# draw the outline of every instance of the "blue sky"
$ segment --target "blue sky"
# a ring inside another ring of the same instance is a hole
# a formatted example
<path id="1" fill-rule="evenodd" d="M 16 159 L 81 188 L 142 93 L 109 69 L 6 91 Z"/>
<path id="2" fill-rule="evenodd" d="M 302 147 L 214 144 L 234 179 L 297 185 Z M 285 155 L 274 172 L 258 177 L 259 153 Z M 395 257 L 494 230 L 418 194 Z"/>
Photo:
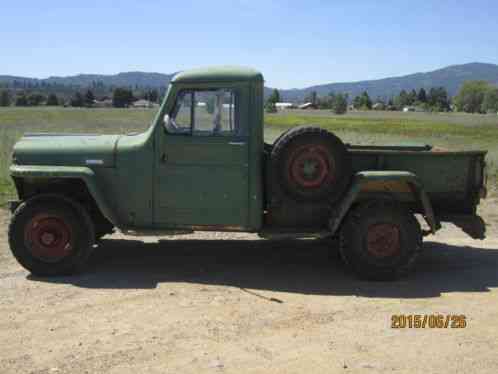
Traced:
<path id="1" fill-rule="evenodd" d="M 251 66 L 263 71 L 268 86 L 283 88 L 302 87 L 322 83 L 374 79 L 436 69 L 447 65 L 474 62 L 498 63 L 498 1 L 392 1 L 388 0 L 376 1 L 261 1 L 257 0 L 207 1 L 182 0 L 176 1 L 129 0 L 113 1 L 58 1 L 43 0 L 3 1 L 0 10 L 0 73 L 43 78 L 53 75 L 70 75 L 78 73 L 96 73 L 111 74 L 123 71 L 153 71 L 165 73 L 206 65 L 231 64 Z"/>

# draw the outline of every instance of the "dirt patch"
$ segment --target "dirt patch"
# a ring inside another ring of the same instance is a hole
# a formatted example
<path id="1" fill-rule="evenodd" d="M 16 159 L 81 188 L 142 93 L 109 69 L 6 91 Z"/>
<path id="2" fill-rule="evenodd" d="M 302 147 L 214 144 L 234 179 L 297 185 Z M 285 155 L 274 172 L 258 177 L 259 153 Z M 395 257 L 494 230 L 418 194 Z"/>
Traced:
<path id="1" fill-rule="evenodd" d="M 10 254 L 6 240 L 7 213 L 1 210 L 0 260 L 0 373 L 238 373 L 393 372 L 467 372 L 498 373 L 498 237 L 495 224 L 488 228 L 492 236 L 484 241 L 473 241 L 455 228 L 447 227 L 437 236 L 427 238 L 422 259 L 415 273 L 395 283 L 375 283 L 358 281 L 349 274 L 338 260 L 329 260 L 329 248 L 319 241 L 266 241 L 249 234 L 204 233 L 168 238 L 152 238 L 142 241 L 117 235 L 106 238 L 96 251 L 85 273 L 74 277 L 46 278 L 32 277 L 17 264 Z M 468 326 L 463 329 L 391 329 L 391 316 L 401 314 L 465 314 Z M 495 200 L 489 200 L 480 208 L 488 221 L 496 222 Z"/>

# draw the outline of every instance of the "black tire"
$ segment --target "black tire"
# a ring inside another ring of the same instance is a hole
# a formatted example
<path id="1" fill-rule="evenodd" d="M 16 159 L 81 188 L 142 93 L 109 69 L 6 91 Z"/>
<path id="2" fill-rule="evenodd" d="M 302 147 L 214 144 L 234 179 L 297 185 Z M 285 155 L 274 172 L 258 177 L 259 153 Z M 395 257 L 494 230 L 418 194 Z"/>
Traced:
<path id="1" fill-rule="evenodd" d="M 92 220 L 94 224 L 95 240 L 95 242 L 99 242 L 105 235 L 113 234 L 114 232 L 114 226 L 106 219 L 102 219 L 102 217 L 97 218 L 94 216 Z"/>
<path id="2" fill-rule="evenodd" d="M 11 251 L 20 264 L 34 275 L 43 276 L 69 275 L 79 271 L 86 262 L 92 251 L 95 235 L 93 224 L 86 210 L 79 204 L 65 197 L 47 194 L 34 197 L 22 203 L 15 211 L 10 222 L 8 235 Z"/>
<path id="3" fill-rule="evenodd" d="M 396 279 L 408 273 L 414 266 L 422 250 L 422 233 L 419 223 L 412 213 L 391 202 L 374 202 L 363 204 L 351 211 L 346 218 L 340 233 L 340 250 L 342 258 L 357 276 L 362 279 L 386 281 Z"/>
<path id="4" fill-rule="evenodd" d="M 294 200 L 302 202 L 310 202 L 325 201 L 333 203 L 340 199 L 349 185 L 352 174 L 351 158 L 344 143 L 333 134 L 321 128 L 310 126 L 302 126 L 293 129 L 283 134 L 276 140 L 271 154 L 272 164 L 272 174 L 280 185 L 285 193 Z"/>
<path id="5" fill-rule="evenodd" d="M 320 243 L 327 247 L 327 255 L 328 259 L 334 261 L 341 260 L 341 256 L 339 248 L 340 248 L 340 237 L 337 235 L 331 235 L 318 239 Z"/>

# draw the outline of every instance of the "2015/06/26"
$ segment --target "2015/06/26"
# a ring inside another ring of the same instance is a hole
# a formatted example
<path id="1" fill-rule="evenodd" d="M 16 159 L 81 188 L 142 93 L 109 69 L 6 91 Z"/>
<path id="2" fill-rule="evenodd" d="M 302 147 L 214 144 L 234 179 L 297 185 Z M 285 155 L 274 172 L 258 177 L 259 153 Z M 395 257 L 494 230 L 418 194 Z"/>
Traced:
<path id="1" fill-rule="evenodd" d="M 466 315 L 445 315 L 441 314 L 421 315 L 408 315 L 400 314 L 391 316 L 391 328 L 397 329 L 406 328 L 466 328 L 467 326 Z"/>

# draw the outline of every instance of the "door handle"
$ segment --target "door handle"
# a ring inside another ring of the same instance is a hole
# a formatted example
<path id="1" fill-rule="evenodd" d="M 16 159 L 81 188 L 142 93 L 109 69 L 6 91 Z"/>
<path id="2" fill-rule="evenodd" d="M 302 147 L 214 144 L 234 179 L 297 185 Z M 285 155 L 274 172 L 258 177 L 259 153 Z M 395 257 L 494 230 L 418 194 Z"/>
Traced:
<path id="1" fill-rule="evenodd" d="M 165 153 L 163 153 L 160 159 L 160 160 L 162 163 L 166 163 L 167 159 L 167 157 Z"/>
<path id="2" fill-rule="evenodd" d="M 230 142 L 227 144 L 237 146 L 242 146 L 246 144 L 245 142 Z"/>

